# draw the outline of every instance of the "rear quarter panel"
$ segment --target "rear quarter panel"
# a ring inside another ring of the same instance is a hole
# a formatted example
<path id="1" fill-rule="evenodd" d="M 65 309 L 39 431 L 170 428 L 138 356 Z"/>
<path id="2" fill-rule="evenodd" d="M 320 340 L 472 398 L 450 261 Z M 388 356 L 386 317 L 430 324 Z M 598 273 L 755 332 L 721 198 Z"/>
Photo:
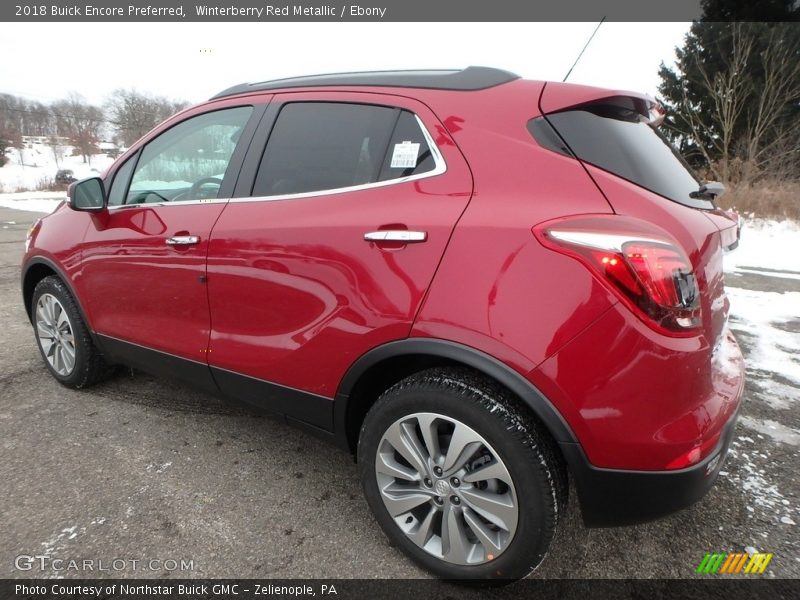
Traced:
<path id="1" fill-rule="evenodd" d="M 539 115 L 537 104 L 542 83 L 522 80 L 495 88 L 467 94 L 452 94 L 438 114 L 469 161 L 474 180 L 473 198 L 455 231 L 411 334 L 455 341 L 487 352 L 526 375 L 614 304 L 613 296 L 579 263 L 542 247 L 530 231 L 535 224 L 560 216 L 584 213 L 609 213 L 611 207 L 577 161 L 539 147 L 526 129 L 527 121 Z M 429 101 L 436 107 L 437 98 Z"/>

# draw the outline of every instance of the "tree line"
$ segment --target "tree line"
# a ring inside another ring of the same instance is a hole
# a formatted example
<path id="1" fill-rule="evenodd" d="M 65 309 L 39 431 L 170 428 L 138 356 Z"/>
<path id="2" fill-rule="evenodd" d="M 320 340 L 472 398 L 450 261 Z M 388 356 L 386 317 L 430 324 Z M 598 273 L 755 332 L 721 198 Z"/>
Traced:
<path id="1" fill-rule="evenodd" d="M 97 153 L 100 140 L 109 139 L 126 148 L 163 120 L 186 107 L 189 103 L 151 95 L 132 89 L 118 89 L 111 93 L 102 105 L 94 105 L 78 94 L 73 93 L 65 98 L 47 104 L 9 94 L 0 94 L 0 167 L 7 161 L 6 150 L 23 148 L 23 137 L 30 136 L 46 137 L 55 152 L 65 138 L 87 162 L 90 155 Z"/>
<path id="2" fill-rule="evenodd" d="M 738 7 L 740 14 L 731 14 L 731 3 L 724 0 L 705 0 L 702 19 L 692 24 L 682 46 L 676 50 L 676 66 L 670 69 L 662 63 L 660 70 L 660 95 L 667 112 L 665 132 L 687 161 L 705 176 L 733 185 L 748 186 L 760 181 L 800 180 L 800 22 L 800 6 L 793 0 L 767 0 Z M 734 17 L 738 22 L 724 22 Z"/>
<path id="3" fill-rule="evenodd" d="M 728 0 L 703 0 L 702 18 L 693 23 L 681 46 L 676 49 L 677 59 L 674 68 L 661 65 L 659 95 L 668 115 L 662 131 L 684 157 L 703 177 L 745 187 L 760 181 L 800 181 L 800 4 L 795 0 L 762 0 L 757 3 L 732 3 Z M 76 94 L 48 105 L 5 94 L 0 95 L 0 166 L 5 158 L 5 148 L 20 148 L 23 135 L 63 136 L 86 158 L 93 153 L 102 134 L 109 131 L 117 143 L 127 146 L 168 116 L 183 108 L 187 104 L 120 88 L 111 94 L 103 106 L 94 106 Z"/>

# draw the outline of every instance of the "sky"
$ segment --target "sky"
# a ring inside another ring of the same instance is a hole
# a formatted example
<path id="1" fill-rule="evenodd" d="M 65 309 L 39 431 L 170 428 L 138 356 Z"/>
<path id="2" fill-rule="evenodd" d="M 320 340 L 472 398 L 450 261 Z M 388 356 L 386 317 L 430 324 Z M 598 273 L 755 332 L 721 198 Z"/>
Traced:
<path id="1" fill-rule="evenodd" d="M 122 87 L 193 103 L 200 102 L 237 83 L 319 73 L 369 70 L 455 68 L 478 65 L 502 68 L 531 79 L 562 80 L 597 24 L 582 23 L 303 23 L 33 23 L 3 24 L 0 40 L 0 93 L 11 93 L 47 103 L 75 92 L 100 105 L 112 90 Z M 659 63 L 673 64 L 675 46 L 680 46 L 691 23 L 605 23 L 600 29 L 568 80 L 574 83 L 657 94 Z"/>

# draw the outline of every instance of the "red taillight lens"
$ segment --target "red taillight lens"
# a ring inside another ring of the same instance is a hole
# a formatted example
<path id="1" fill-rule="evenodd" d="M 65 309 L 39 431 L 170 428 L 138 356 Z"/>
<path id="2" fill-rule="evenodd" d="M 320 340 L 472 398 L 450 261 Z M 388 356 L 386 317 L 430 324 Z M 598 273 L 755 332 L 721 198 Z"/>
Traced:
<path id="1" fill-rule="evenodd" d="M 577 258 L 589 266 L 619 296 L 651 325 L 666 333 L 681 335 L 692 334 L 701 324 L 698 286 L 689 259 L 674 241 L 644 225 L 640 232 L 631 226 L 631 219 L 611 216 L 566 219 L 534 228 L 537 238 L 546 246 Z"/>
<path id="2" fill-rule="evenodd" d="M 718 433 L 702 443 L 683 453 L 668 463 L 664 468 L 668 470 L 674 470 L 688 467 L 699 462 L 710 454 L 715 449 L 721 435 Z"/>

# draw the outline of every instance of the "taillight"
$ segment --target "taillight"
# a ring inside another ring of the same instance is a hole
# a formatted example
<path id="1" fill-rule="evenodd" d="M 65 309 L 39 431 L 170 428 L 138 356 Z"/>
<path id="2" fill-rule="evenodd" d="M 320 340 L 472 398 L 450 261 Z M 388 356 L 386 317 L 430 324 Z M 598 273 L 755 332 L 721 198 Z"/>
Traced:
<path id="1" fill-rule="evenodd" d="M 693 335 L 701 324 L 701 316 L 698 285 L 689 259 L 676 243 L 666 235 L 640 220 L 612 215 L 602 215 L 591 217 L 574 217 L 548 222 L 534 228 L 535 235 L 545 246 L 578 259 L 592 269 L 606 285 L 651 326 L 670 335 Z"/>
<path id="2" fill-rule="evenodd" d="M 715 449 L 721 435 L 718 433 L 706 441 L 681 454 L 667 464 L 664 469 L 671 470 L 675 470 L 685 468 L 695 464 L 699 462 L 710 454 Z M 713 471 L 714 464 L 709 471 L 707 467 L 706 475 Z"/>

